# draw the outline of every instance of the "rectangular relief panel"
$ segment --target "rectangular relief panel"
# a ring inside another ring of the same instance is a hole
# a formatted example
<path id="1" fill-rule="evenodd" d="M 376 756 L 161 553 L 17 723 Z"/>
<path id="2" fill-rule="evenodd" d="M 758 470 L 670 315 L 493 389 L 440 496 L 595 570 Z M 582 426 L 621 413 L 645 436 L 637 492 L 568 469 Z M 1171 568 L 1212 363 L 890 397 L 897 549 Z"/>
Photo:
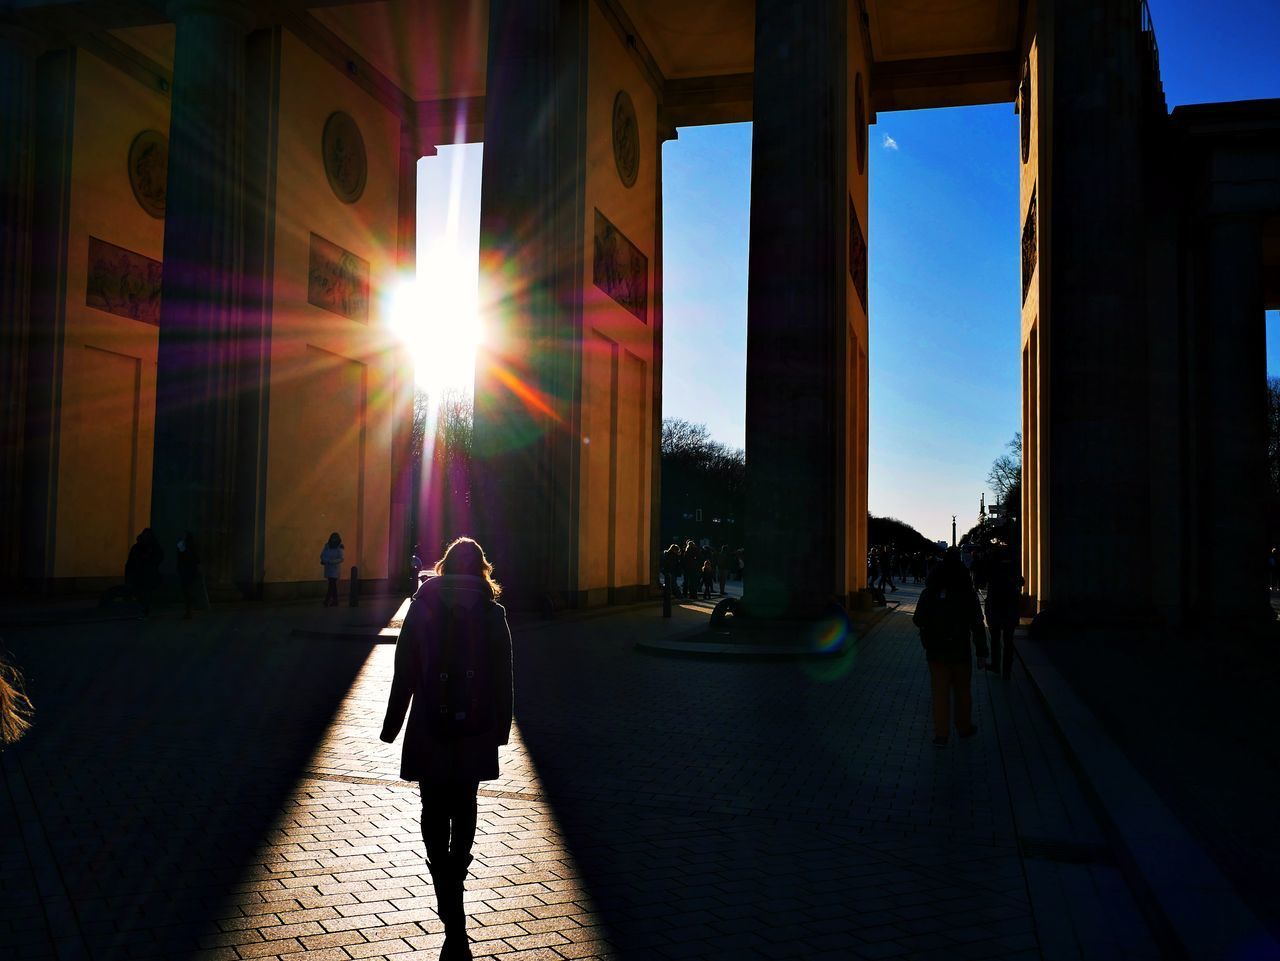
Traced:
<path id="1" fill-rule="evenodd" d="M 68 353 L 64 394 L 62 446 L 62 495 L 58 498 L 62 523 L 59 528 L 58 576 L 122 576 L 129 547 L 138 533 L 137 524 L 145 521 L 145 505 L 138 505 L 141 362 L 139 358 L 89 346 Z"/>
<path id="2" fill-rule="evenodd" d="M 581 437 L 580 553 L 579 570 L 580 590 L 588 591 L 587 604 L 602 603 L 608 598 L 605 594 L 591 593 L 606 591 L 610 584 L 613 566 L 615 498 L 618 352 L 618 343 L 592 329 L 583 343 Z"/>
<path id="3" fill-rule="evenodd" d="M 616 507 L 613 520 L 615 526 L 614 577 L 612 587 L 627 587 L 647 582 L 647 534 L 645 522 L 648 509 L 648 459 L 646 447 L 648 405 L 646 363 L 628 350 L 622 350 L 619 369 L 615 499 Z"/>
<path id="4" fill-rule="evenodd" d="M 368 323 L 370 266 L 368 261 L 312 232 L 310 236 L 310 246 L 307 299 L 310 304 L 355 321 Z"/>
<path id="5" fill-rule="evenodd" d="M 867 274 L 868 254 L 866 241 L 852 196 L 848 198 L 849 221 L 849 271 L 851 279 L 864 311 L 867 309 Z"/>
<path id="6" fill-rule="evenodd" d="M 648 258 L 596 208 L 595 214 L 593 265 L 593 283 L 640 320 L 647 323 Z"/>
<path id="7" fill-rule="evenodd" d="M 1022 298 L 1025 303 L 1038 260 L 1037 223 L 1037 209 L 1036 188 L 1033 186 L 1022 233 L 1021 246 L 1022 278 Z"/>
<path id="8" fill-rule="evenodd" d="M 291 448 L 298 453 L 293 469 L 297 471 L 293 523 L 305 523 L 314 529 L 315 554 L 330 532 L 336 531 L 344 538 L 346 566 L 362 564 L 364 532 L 364 488 L 367 424 L 367 367 L 363 364 L 310 345 L 306 349 L 304 374 L 298 387 L 300 397 L 306 398 L 300 409 L 300 422 Z M 310 559 L 311 576 L 304 579 L 318 579 L 322 576 L 318 560 Z"/>
<path id="9" fill-rule="evenodd" d="M 87 306 L 137 321 L 158 326 L 160 317 L 161 280 L 162 268 L 161 262 L 127 249 L 90 236 L 88 242 L 88 265 L 85 302 Z"/>

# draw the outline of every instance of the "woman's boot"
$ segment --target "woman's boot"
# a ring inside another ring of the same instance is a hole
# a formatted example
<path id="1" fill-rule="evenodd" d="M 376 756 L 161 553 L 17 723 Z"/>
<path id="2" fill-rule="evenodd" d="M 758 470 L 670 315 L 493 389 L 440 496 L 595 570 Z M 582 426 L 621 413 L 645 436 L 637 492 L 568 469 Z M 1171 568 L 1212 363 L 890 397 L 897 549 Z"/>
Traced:
<path id="1" fill-rule="evenodd" d="M 437 915 L 446 928 L 446 939 L 439 956 L 440 961 L 456 961 L 460 956 L 454 943 L 456 939 L 450 938 L 449 933 L 451 929 L 450 917 L 453 908 L 451 860 L 447 854 L 437 854 L 437 856 L 428 860 L 427 865 L 432 881 L 437 904 Z"/>
<path id="2" fill-rule="evenodd" d="M 469 945 L 469 937 L 466 930 L 466 919 L 464 903 L 465 882 L 469 866 L 473 859 L 470 855 L 451 855 L 449 861 L 449 878 L 446 890 L 447 900 L 444 904 L 445 912 L 442 916 L 445 924 L 446 939 L 441 954 L 441 961 L 473 961 Z"/>

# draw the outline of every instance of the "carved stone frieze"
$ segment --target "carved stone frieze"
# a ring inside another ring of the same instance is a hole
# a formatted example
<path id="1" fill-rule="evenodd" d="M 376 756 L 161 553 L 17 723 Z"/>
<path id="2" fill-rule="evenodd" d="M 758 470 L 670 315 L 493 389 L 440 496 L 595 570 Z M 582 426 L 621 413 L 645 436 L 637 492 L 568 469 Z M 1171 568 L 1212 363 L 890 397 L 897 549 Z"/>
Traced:
<path id="1" fill-rule="evenodd" d="M 1022 297 L 1025 302 L 1032 278 L 1036 269 L 1038 256 L 1037 227 L 1037 209 L 1036 190 L 1033 186 L 1027 215 L 1022 233 L 1021 249 L 1022 269 Z"/>
<path id="2" fill-rule="evenodd" d="M 646 256 L 597 209 L 595 213 L 593 280 L 596 285 L 618 303 L 642 321 L 647 323 L 647 299 L 648 261 Z"/>
<path id="3" fill-rule="evenodd" d="M 367 323 L 369 302 L 369 262 L 318 235 L 311 233 L 310 240 L 308 291 L 308 303 L 355 321 Z"/>
<path id="4" fill-rule="evenodd" d="M 158 326 L 160 319 L 162 265 L 160 261 L 90 236 L 89 241 L 86 292 L 86 305 L 115 315 Z"/>
<path id="5" fill-rule="evenodd" d="M 867 308 L 867 245 L 852 196 L 848 199 L 849 221 L 849 240 L 848 245 L 850 277 L 861 302 L 864 312 Z"/>

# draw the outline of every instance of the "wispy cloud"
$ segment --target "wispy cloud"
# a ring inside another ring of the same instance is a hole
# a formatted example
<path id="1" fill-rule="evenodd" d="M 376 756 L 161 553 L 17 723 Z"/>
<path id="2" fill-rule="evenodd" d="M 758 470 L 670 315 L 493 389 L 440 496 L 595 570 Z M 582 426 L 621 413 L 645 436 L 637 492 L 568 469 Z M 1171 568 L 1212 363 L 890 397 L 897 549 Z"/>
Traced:
<path id="1" fill-rule="evenodd" d="M 882 145 L 885 149 L 897 151 L 900 148 L 896 140 L 886 133 L 883 137 Z"/>

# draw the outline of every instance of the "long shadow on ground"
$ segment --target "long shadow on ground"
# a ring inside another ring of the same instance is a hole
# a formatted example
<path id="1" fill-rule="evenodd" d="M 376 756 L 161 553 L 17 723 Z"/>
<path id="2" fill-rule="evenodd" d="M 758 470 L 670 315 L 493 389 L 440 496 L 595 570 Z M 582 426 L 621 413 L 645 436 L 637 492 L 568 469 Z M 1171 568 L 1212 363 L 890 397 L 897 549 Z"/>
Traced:
<path id="1" fill-rule="evenodd" d="M 73 907 L 77 926 L 95 961 L 144 956 L 172 959 L 187 956 L 226 913 L 221 908 L 235 885 L 242 882 L 258 848 L 369 653 L 370 644 L 258 636 L 231 615 L 214 631 L 208 623 L 195 633 L 172 621 L 135 622 L 10 636 L 8 646 L 25 672 L 38 723 L 10 756 L 28 787 L 55 865 Z M 52 921 L 54 937 L 70 934 L 66 922 Z"/>
<path id="2" fill-rule="evenodd" d="M 874 955 L 876 942 L 905 935 L 887 925 L 890 910 L 906 911 L 922 939 L 933 929 L 1028 913 L 1021 871 L 1011 838 L 996 839 L 1008 826 L 995 811 L 982 747 L 936 761 L 924 715 L 924 677 L 895 663 L 868 671 L 859 652 L 833 664 L 690 660 L 632 653 L 628 637 L 525 640 L 517 646 L 517 712 L 521 734 L 578 875 L 619 957 L 800 957 L 827 950 L 852 958 Z M 975 833 L 987 842 L 975 850 Z M 933 806 L 935 793 L 949 800 Z"/>

